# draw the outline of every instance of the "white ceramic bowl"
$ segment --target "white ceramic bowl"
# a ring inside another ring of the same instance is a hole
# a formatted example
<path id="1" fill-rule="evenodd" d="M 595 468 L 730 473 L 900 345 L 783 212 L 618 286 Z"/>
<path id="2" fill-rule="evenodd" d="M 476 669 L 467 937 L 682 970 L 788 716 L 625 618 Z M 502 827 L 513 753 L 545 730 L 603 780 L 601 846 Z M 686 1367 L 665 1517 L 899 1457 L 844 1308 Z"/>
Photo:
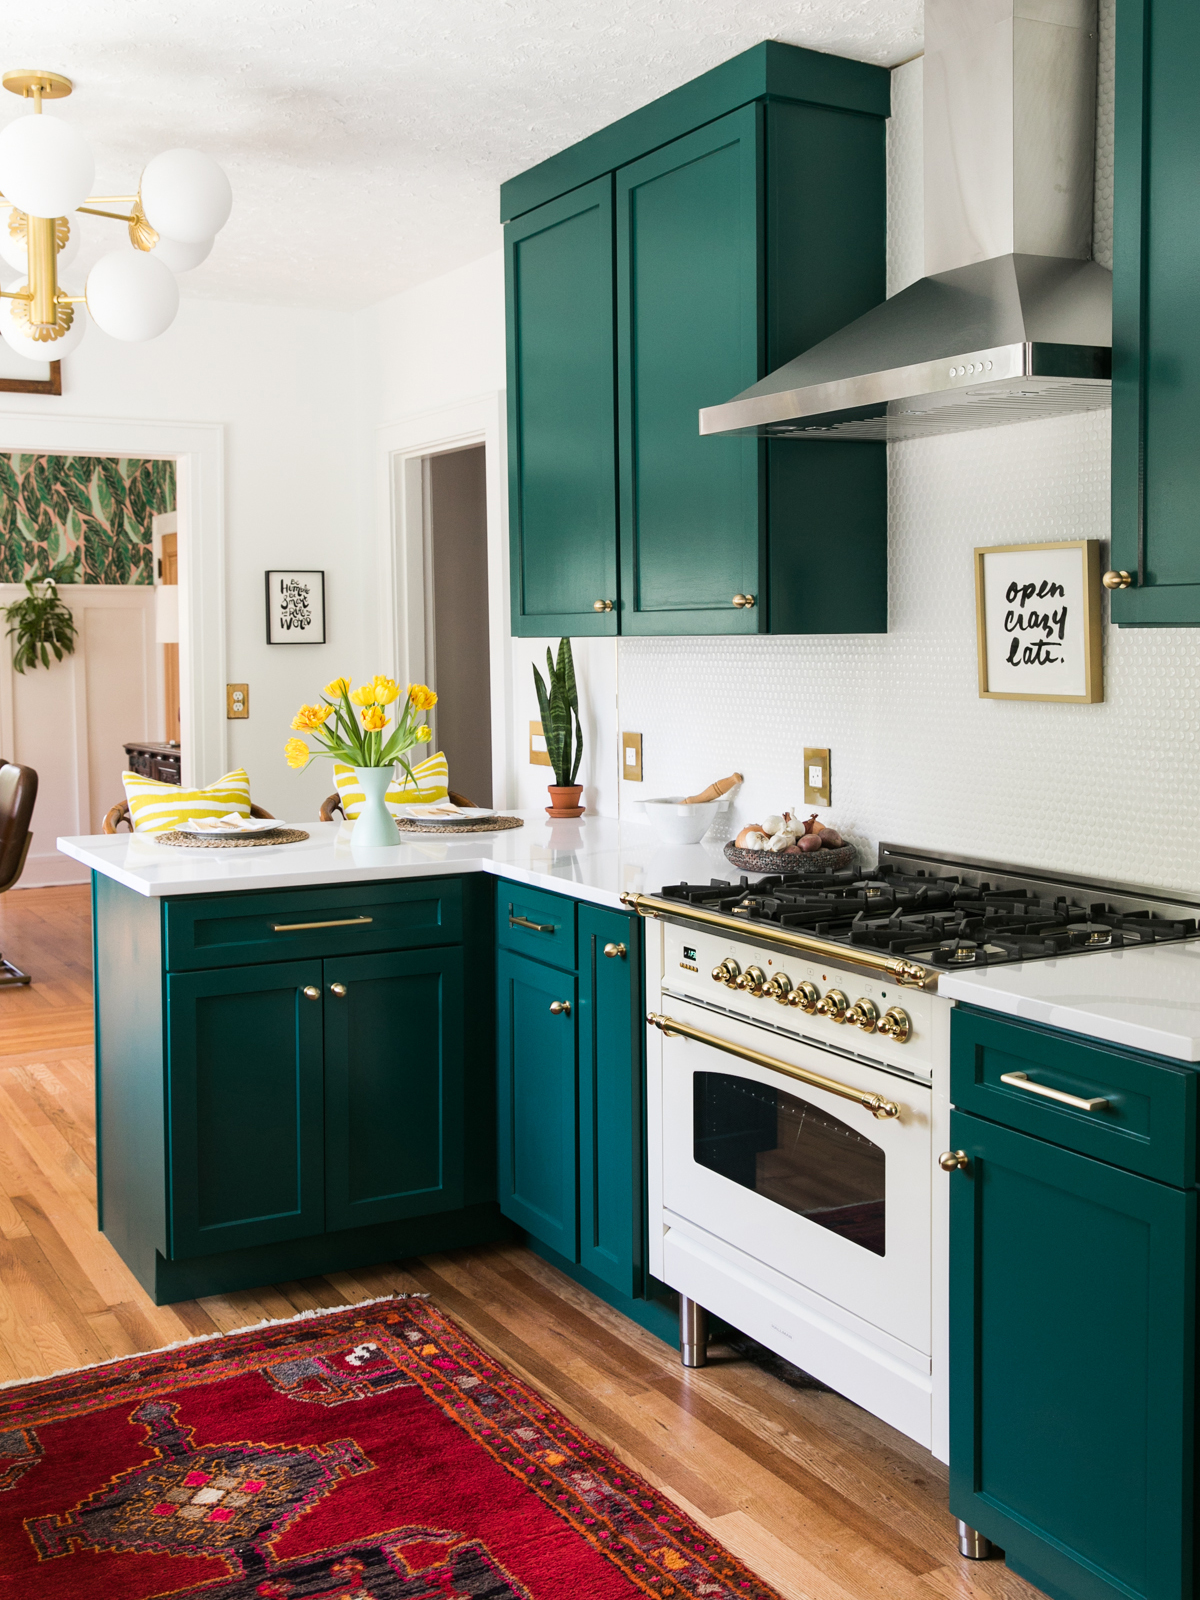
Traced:
<path id="1" fill-rule="evenodd" d="M 682 797 L 666 797 L 642 801 L 646 815 L 662 842 L 679 845 L 697 843 L 708 829 L 719 806 L 719 800 L 688 805 Z"/>

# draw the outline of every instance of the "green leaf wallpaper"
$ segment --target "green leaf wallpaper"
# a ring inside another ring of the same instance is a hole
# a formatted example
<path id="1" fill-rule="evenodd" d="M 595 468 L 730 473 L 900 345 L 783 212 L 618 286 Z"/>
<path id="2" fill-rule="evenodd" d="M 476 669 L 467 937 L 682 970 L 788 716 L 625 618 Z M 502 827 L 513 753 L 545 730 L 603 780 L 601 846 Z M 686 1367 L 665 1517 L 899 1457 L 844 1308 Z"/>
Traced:
<path id="1" fill-rule="evenodd" d="M 0 453 L 0 582 L 15 583 L 44 576 L 61 561 L 73 563 L 76 583 L 152 585 L 152 519 L 155 514 L 173 511 L 177 502 L 175 461 Z"/>

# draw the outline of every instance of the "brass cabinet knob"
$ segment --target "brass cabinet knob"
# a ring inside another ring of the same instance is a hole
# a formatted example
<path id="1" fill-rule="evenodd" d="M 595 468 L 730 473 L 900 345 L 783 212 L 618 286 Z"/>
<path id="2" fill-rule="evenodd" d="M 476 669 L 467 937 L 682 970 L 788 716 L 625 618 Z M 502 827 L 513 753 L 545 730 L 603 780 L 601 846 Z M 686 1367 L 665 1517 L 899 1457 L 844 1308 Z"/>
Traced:
<path id="1" fill-rule="evenodd" d="M 939 1168 L 947 1172 L 958 1170 L 967 1170 L 969 1166 L 969 1159 L 965 1151 L 961 1150 L 943 1152 L 938 1159 Z"/>
<path id="2" fill-rule="evenodd" d="M 783 973 L 776 973 L 766 984 L 764 993 L 782 1004 L 787 1004 L 789 994 L 792 988 L 791 980 Z"/>
<path id="3" fill-rule="evenodd" d="M 603 948 L 603 953 L 606 957 L 613 958 L 624 958 L 627 953 L 627 946 L 623 943 L 614 943 L 610 942 L 605 944 Z"/>
<path id="4" fill-rule="evenodd" d="M 804 981 L 791 990 L 787 998 L 787 1003 L 792 1006 L 797 1007 L 807 1014 L 812 1016 L 816 1011 L 821 997 L 819 991 L 814 984 L 808 981 Z"/>
<path id="5" fill-rule="evenodd" d="M 602 599 L 594 602 L 593 607 L 594 611 L 599 613 L 612 612 L 614 604 L 612 600 Z"/>
<path id="6" fill-rule="evenodd" d="M 816 1013 L 822 1015 L 837 1023 L 845 1023 L 850 1003 L 848 998 L 844 992 L 836 988 L 828 991 L 816 1007 Z"/>
<path id="7" fill-rule="evenodd" d="M 1122 569 L 1106 571 L 1102 576 L 1102 584 L 1110 590 L 1122 589 L 1131 586 L 1133 581 L 1132 576 L 1129 572 Z"/>
<path id="8" fill-rule="evenodd" d="M 893 1007 L 888 1009 L 878 1024 L 878 1031 L 882 1036 L 890 1038 L 897 1044 L 902 1044 L 908 1041 L 912 1032 L 911 1020 L 906 1012 L 900 1007 Z"/>
<path id="9" fill-rule="evenodd" d="M 877 1006 L 868 998 L 860 997 L 849 1010 L 845 1018 L 847 1024 L 860 1027 L 865 1034 L 874 1032 L 879 1022 L 879 1012 Z"/>
<path id="10" fill-rule="evenodd" d="M 345 985 L 339 982 L 335 982 L 330 985 L 330 991 L 334 996 L 341 997 L 345 997 L 347 990 Z"/>
<path id="11" fill-rule="evenodd" d="M 307 999 L 314 1000 L 320 1000 L 320 989 L 312 985 L 308 985 L 303 988 L 302 992 Z"/>
<path id="12" fill-rule="evenodd" d="M 735 986 L 740 974 L 739 964 L 731 958 L 725 958 L 713 968 L 711 974 L 713 981 L 721 982 L 731 987 Z"/>
<path id="13" fill-rule="evenodd" d="M 552 1015 L 570 1015 L 571 1009 L 570 1001 L 556 1001 L 551 1003 L 549 1009 Z"/>
<path id="14" fill-rule="evenodd" d="M 755 596 L 751 595 L 735 594 L 732 598 L 732 603 L 735 608 L 744 609 L 750 609 L 754 608 L 756 601 Z"/>
<path id="15" fill-rule="evenodd" d="M 763 992 L 767 980 L 765 972 L 759 967 L 751 965 L 736 982 L 736 987 L 754 996 L 760 996 Z"/>

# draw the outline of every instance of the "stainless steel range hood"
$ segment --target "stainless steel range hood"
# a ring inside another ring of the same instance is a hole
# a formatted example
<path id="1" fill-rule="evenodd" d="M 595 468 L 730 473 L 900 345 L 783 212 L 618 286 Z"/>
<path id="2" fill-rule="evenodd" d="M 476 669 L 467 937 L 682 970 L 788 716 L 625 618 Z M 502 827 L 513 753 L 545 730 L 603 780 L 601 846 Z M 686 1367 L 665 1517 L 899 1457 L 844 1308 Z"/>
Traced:
<path id="1" fill-rule="evenodd" d="M 1111 402 L 1111 273 L 1091 260 L 1096 70 L 1096 0 L 926 0 L 924 82 L 925 276 L 727 403 L 700 411 L 701 434 L 745 433 L 796 438 L 904 439 L 1108 407 Z"/>

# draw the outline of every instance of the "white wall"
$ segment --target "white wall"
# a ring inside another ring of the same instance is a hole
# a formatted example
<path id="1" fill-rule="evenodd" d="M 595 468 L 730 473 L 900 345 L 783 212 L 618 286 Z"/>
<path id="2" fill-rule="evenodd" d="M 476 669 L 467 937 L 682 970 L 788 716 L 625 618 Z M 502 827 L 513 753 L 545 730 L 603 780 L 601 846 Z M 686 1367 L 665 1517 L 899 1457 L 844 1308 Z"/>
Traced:
<path id="1" fill-rule="evenodd" d="M 62 398 L 0 394 L 0 450 L 5 449 L 5 417 L 36 415 L 218 422 L 224 427 L 226 622 L 226 680 L 250 683 L 250 719 L 228 724 L 230 766 L 247 766 L 255 799 L 275 814 L 296 820 L 315 819 L 317 804 L 333 787 L 329 766 L 322 761 L 300 775 L 286 767 L 281 752 L 295 708 L 339 672 L 359 676 L 376 670 L 378 605 L 371 572 L 369 424 L 373 405 L 364 388 L 361 317 L 185 299 L 169 333 L 147 345 L 118 344 L 92 325 L 78 351 L 64 362 Z M 264 572 L 272 567 L 307 567 L 327 571 L 327 645 L 266 646 Z M 199 773 L 202 782 L 221 774 Z"/>

